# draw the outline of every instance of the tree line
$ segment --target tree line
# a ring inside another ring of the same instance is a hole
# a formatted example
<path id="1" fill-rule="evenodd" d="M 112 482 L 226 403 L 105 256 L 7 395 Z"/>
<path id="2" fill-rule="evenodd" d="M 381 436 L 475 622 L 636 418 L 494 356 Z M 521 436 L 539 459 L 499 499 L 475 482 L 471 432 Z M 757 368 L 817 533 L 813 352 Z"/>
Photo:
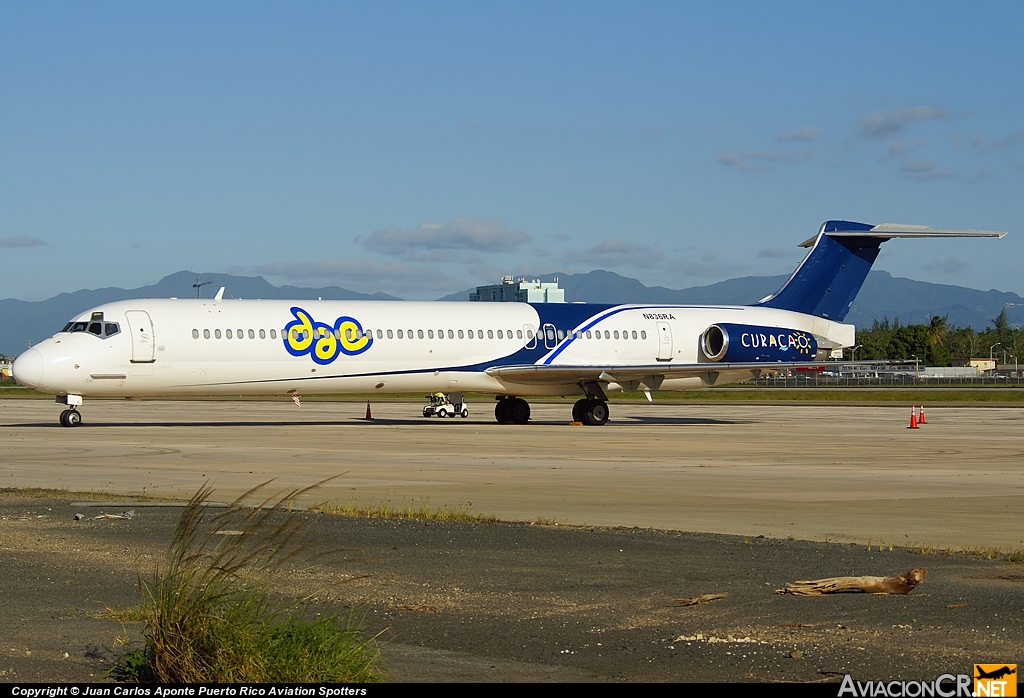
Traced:
<path id="1" fill-rule="evenodd" d="M 901 324 L 898 318 L 891 321 L 886 317 L 881 321 L 875 320 L 869 329 L 861 329 L 856 334 L 857 349 L 853 357 L 859 360 L 919 360 L 926 366 L 949 366 L 955 358 L 987 358 L 991 355 L 1000 363 L 1013 363 L 1013 357 L 1024 360 L 1024 328 L 1010 328 L 1004 309 L 997 317 L 991 320 L 991 326 L 981 331 L 949 325 L 947 316 L 933 316 L 928 324 Z"/>

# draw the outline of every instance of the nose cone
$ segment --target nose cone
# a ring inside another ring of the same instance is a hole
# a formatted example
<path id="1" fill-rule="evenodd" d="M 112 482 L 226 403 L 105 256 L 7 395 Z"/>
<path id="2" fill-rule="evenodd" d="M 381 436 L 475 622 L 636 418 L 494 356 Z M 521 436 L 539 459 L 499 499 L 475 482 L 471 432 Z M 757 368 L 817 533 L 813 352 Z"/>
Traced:
<path id="1" fill-rule="evenodd" d="M 40 352 L 36 349 L 31 349 L 18 356 L 13 365 L 12 370 L 15 380 L 19 383 L 34 388 L 42 384 L 43 378 L 43 358 Z"/>

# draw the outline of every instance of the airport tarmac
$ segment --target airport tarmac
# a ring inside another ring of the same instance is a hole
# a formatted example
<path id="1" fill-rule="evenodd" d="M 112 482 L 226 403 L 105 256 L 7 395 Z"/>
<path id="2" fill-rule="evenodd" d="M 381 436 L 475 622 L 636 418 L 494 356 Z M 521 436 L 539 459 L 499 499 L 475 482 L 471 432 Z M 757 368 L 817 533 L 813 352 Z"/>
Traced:
<path id="1" fill-rule="evenodd" d="M 56 425 L 59 406 L 42 400 L 0 400 L 0 487 L 38 487 L 186 498 L 203 484 L 213 483 L 219 500 L 230 500 L 256 484 L 272 479 L 278 488 L 303 487 L 332 476 L 340 476 L 306 497 L 306 502 L 462 509 L 511 521 L 545 520 L 570 525 L 637 527 L 780 538 L 962 549 L 989 547 L 1010 551 L 1024 548 L 1024 410 L 1019 408 L 927 407 L 927 426 L 907 430 L 910 407 L 611 403 L 612 421 L 604 427 L 569 426 L 570 402 L 533 403 L 533 422 L 523 426 L 495 424 L 492 403 L 472 404 L 470 419 L 423 419 L 417 401 L 373 403 L 373 421 L 363 421 L 365 403 L 307 401 L 298 409 L 289 401 L 86 401 L 83 426 L 67 430 Z"/>

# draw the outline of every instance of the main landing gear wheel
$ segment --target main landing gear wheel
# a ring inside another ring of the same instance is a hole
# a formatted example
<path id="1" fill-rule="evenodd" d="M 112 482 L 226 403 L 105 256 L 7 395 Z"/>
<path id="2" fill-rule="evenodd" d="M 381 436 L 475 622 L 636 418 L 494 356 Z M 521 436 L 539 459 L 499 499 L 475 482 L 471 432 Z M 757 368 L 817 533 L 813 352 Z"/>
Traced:
<path id="1" fill-rule="evenodd" d="M 607 423 L 609 416 L 609 410 L 606 402 L 598 399 L 578 400 L 574 405 L 573 410 L 573 417 L 574 421 L 579 421 L 588 426 L 601 426 Z"/>
<path id="2" fill-rule="evenodd" d="M 511 422 L 515 424 L 528 424 L 531 412 L 529 404 L 524 400 L 520 398 L 505 398 L 498 401 L 495 408 L 495 414 L 496 420 L 500 423 L 504 423 Z"/>
<path id="3" fill-rule="evenodd" d="M 572 418 L 573 422 L 578 422 L 582 423 L 584 420 L 584 416 L 588 401 L 587 399 L 580 399 L 574 403 L 572 410 Z"/>
<path id="4" fill-rule="evenodd" d="M 76 427 L 80 425 L 82 421 L 81 415 L 77 410 L 67 409 L 60 413 L 60 424 L 64 427 Z"/>

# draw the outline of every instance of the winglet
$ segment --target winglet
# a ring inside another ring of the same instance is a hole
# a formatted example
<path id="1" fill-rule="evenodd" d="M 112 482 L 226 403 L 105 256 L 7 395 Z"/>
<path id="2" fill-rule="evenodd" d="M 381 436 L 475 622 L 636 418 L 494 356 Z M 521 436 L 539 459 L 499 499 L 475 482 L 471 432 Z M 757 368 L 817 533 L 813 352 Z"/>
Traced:
<path id="1" fill-rule="evenodd" d="M 225 287 L 220 287 L 219 291 L 217 293 L 214 298 L 215 301 L 220 301 L 223 299 L 223 295 L 225 290 Z"/>

